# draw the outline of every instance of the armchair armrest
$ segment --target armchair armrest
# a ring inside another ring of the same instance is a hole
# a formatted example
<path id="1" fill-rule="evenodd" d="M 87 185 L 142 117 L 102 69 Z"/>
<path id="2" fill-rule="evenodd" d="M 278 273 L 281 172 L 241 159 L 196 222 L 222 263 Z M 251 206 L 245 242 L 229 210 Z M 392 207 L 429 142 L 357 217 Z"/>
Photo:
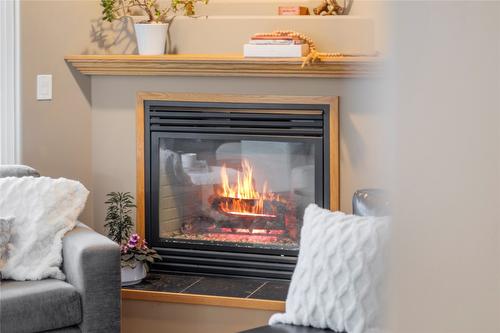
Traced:
<path id="1" fill-rule="evenodd" d="M 83 225 L 79 224 L 71 231 L 66 234 L 63 239 L 63 268 L 67 281 L 77 289 L 81 296 L 82 304 L 82 322 L 79 327 L 84 332 L 120 332 L 121 275 L 119 246 L 104 236 Z"/>

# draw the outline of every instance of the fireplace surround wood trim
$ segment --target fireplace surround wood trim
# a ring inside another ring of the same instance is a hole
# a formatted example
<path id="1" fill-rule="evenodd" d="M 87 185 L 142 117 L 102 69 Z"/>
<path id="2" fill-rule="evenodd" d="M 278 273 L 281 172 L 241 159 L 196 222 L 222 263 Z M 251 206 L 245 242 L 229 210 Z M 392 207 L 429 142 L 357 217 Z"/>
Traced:
<path id="1" fill-rule="evenodd" d="M 330 78 L 347 78 L 372 76 L 376 73 L 380 59 L 376 56 L 368 56 L 358 57 L 350 56 L 330 58 L 325 58 L 311 66 L 302 67 L 302 58 L 245 58 L 240 55 L 233 55 L 221 54 L 217 55 L 203 54 L 192 55 L 184 54 L 179 55 L 142 56 L 138 55 L 68 55 L 64 59 L 84 75 L 122 75 L 149 76 L 153 75 L 174 76 L 224 76 L 257 77 L 307 77 Z"/>
<path id="2" fill-rule="evenodd" d="M 339 125 L 338 108 L 339 98 L 330 96 L 283 96 L 261 95 L 240 95 L 218 94 L 192 93 L 171 93 L 149 92 L 137 92 L 136 115 L 136 198 L 137 202 L 136 225 L 136 231 L 141 237 L 145 237 L 145 184 L 144 155 L 145 144 L 144 141 L 144 102 L 148 100 L 191 102 L 213 102 L 236 103 L 254 103 L 257 101 L 261 103 L 314 104 L 326 104 L 330 106 L 329 124 L 330 128 L 329 142 L 330 156 L 330 209 L 335 210 L 340 210 L 339 163 Z M 310 110 L 295 110 L 295 112 L 311 113 L 316 111 Z"/>
<path id="3" fill-rule="evenodd" d="M 279 311 L 283 312 L 285 309 L 285 302 L 281 301 L 265 300 L 244 298 L 216 296 L 192 294 L 187 294 L 167 292 L 148 291 L 138 290 L 122 289 L 121 293 L 122 299 L 127 300 L 149 301 L 156 302 L 178 303 L 230 307 L 264 310 L 275 311 Z"/>

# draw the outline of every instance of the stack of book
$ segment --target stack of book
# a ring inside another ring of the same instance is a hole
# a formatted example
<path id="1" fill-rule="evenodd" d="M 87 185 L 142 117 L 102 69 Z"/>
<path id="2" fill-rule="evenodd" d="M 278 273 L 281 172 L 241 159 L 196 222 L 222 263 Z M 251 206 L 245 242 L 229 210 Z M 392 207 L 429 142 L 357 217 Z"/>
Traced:
<path id="1" fill-rule="evenodd" d="M 309 52 L 309 46 L 300 39 L 293 37 L 282 36 L 272 37 L 259 34 L 253 35 L 248 43 L 244 45 L 244 57 L 283 57 L 287 58 L 292 57 L 301 57 L 306 56 Z"/>

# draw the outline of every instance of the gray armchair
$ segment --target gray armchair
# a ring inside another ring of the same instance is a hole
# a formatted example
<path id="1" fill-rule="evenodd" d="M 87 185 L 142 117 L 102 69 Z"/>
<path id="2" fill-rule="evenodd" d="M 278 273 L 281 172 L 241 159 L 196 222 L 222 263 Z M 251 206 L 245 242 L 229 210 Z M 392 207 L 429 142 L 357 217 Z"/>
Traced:
<path id="1" fill-rule="evenodd" d="M 118 245 L 107 238 L 80 223 L 76 228 L 66 234 L 63 239 L 63 270 L 66 276 L 66 281 L 51 279 L 46 279 L 38 281 L 21 281 L 1 280 L 0 285 L 0 332 L 4 333 L 15 332 L 38 332 L 42 331 L 59 332 L 120 332 L 120 254 Z M 15 176 L 19 177 L 27 175 L 36 176 L 33 169 L 22 166 L 0 166 L 0 177 Z"/>

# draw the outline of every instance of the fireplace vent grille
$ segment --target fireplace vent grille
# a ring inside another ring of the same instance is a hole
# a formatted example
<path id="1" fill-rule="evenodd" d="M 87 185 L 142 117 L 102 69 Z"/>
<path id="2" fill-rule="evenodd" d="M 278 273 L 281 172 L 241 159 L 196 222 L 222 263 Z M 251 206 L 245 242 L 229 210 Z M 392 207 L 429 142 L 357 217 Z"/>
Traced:
<path id="1" fill-rule="evenodd" d="M 318 137 L 323 136 L 323 114 L 317 110 L 310 110 L 311 114 L 304 114 L 305 110 L 300 110 L 300 114 L 295 110 L 261 110 L 267 113 L 256 112 L 253 108 L 253 113 L 245 112 L 244 109 L 215 109 L 211 112 L 204 111 L 194 108 L 173 108 L 171 107 L 167 110 L 161 107 L 151 108 L 149 115 L 150 131 L 160 131 L 204 133 L 212 133 L 265 134 Z"/>
<path id="2" fill-rule="evenodd" d="M 297 261 L 297 257 L 291 256 L 248 253 L 238 253 L 215 251 L 198 251 L 194 252 L 186 249 L 164 248 L 155 248 L 163 258 L 162 262 L 155 263 L 153 266 L 153 271 L 192 272 L 195 274 L 220 274 L 236 276 L 242 276 L 263 277 L 277 279 L 291 279 L 292 274 Z"/>

